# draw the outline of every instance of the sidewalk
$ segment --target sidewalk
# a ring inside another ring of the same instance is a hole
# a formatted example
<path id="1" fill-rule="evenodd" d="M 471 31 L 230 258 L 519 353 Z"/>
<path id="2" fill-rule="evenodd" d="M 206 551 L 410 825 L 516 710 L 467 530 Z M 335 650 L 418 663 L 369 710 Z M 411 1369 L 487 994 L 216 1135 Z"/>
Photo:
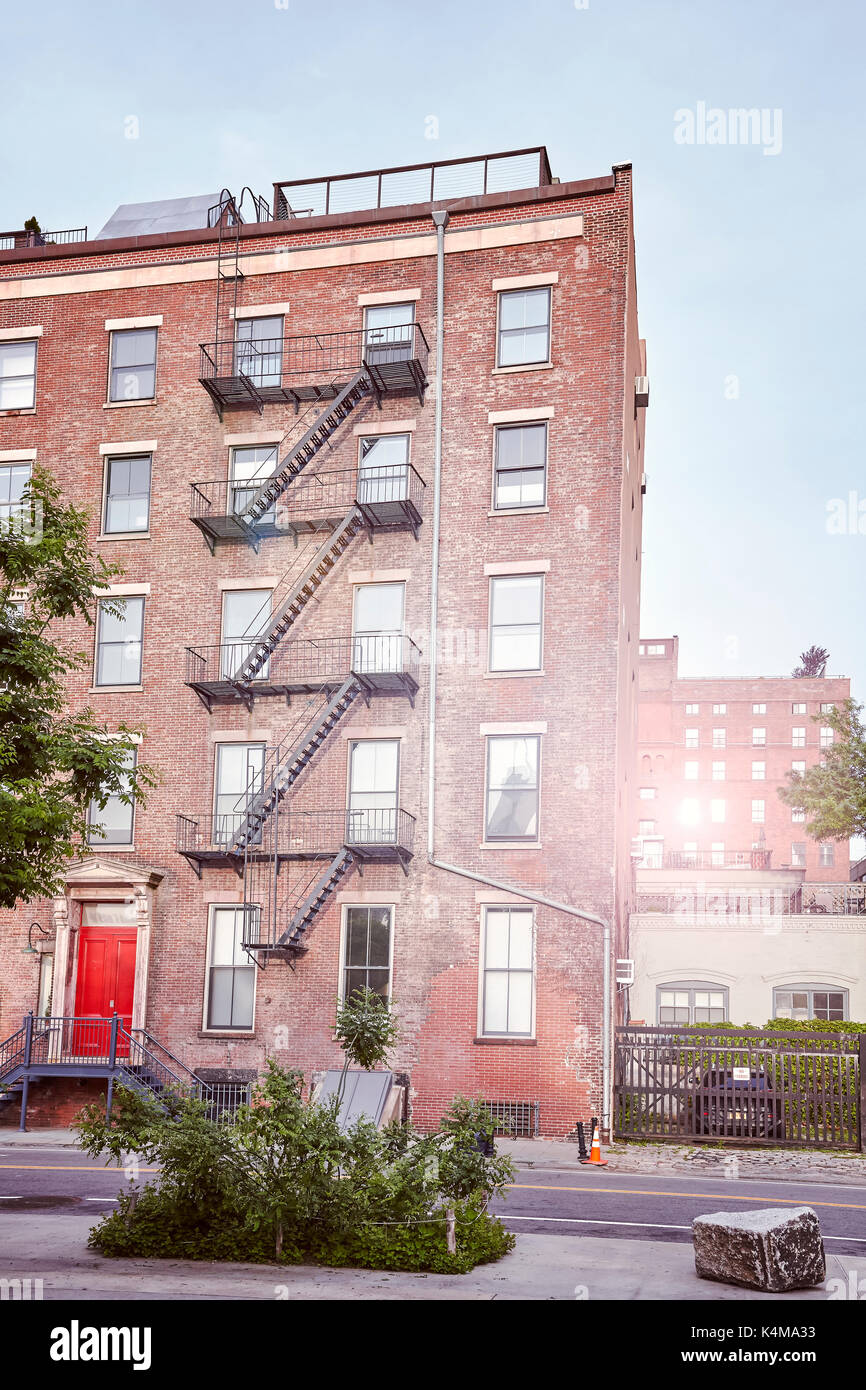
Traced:
<path id="1" fill-rule="evenodd" d="M 866 1258 L 827 1255 L 827 1286 L 785 1294 L 765 1294 L 697 1278 L 691 1244 L 604 1238 L 519 1235 L 516 1250 L 497 1263 L 479 1266 L 467 1275 L 419 1274 L 303 1266 L 269 1266 L 144 1259 L 107 1259 L 86 1248 L 86 1239 L 96 1216 L 42 1214 L 32 1212 L 0 1216 L 3 1235 L 0 1277 L 42 1279 L 44 1299 L 101 1300 L 195 1299 L 216 1300 L 386 1300 L 390 1301 L 497 1300 L 762 1301 L 784 1303 L 846 1297 L 866 1275 Z"/>

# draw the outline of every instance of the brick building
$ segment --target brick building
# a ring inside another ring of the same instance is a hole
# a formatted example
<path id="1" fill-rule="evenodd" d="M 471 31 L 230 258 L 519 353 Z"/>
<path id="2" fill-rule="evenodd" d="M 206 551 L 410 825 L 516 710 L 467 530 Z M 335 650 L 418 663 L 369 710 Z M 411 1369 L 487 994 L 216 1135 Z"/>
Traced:
<path id="1" fill-rule="evenodd" d="M 755 855 L 770 857 L 753 867 L 805 869 L 806 883 L 847 881 L 849 874 L 848 844 L 818 843 L 806 835 L 802 814 L 793 811 L 779 799 L 778 790 L 791 770 L 803 771 L 819 762 L 832 730 L 813 721 L 812 716 L 850 696 L 850 680 L 846 677 L 683 678 L 678 675 L 678 637 L 640 641 L 637 789 L 633 830 L 642 865 L 678 869 L 749 866 Z"/>
<path id="2" fill-rule="evenodd" d="M 96 630 L 68 632 L 94 655 L 91 671 L 70 687 L 70 701 L 142 728 L 139 756 L 161 779 L 142 811 L 109 804 L 59 898 L 4 914 L 0 926 L 0 1038 L 13 1034 L 28 1011 L 51 1019 L 119 1018 L 111 1042 L 109 1023 L 33 1026 L 28 1077 L 30 1123 L 62 1119 L 105 1086 L 111 1063 L 245 1083 L 270 1055 L 313 1078 L 340 1062 L 332 1031 L 336 998 L 363 982 L 393 997 L 403 1030 L 393 1069 L 406 1077 L 413 1119 L 430 1125 L 456 1092 L 524 1105 L 519 1120 L 554 1136 L 609 1108 L 604 1089 L 615 1009 L 608 965 L 624 951 L 631 890 L 629 799 L 633 783 L 646 360 L 637 324 L 630 165 L 593 180 L 557 182 L 543 150 L 274 188 L 274 207 L 223 196 L 120 208 L 99 236 L 54 234 L 0 251 L 0 476 L 12 506 L 35 459 L 59 474 L 70 499 L 91 509 L 93 546 L 124 565 L 122 621 L 101 610 Z M 33 919 L 46 931 L 25 951 Z"/>

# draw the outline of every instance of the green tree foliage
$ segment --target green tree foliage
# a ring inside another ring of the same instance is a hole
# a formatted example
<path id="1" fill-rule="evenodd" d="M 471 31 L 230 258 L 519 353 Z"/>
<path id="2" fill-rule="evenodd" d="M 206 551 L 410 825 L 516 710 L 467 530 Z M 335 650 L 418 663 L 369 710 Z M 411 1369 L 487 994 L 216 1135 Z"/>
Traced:
<path id="1" fill-rule="evenodd" d="M 801 665 L 793 670 L 792 674 L 794 678 L 824 677 L 829 656 L 828 650 L 814 645 L 800 654 Z"/>
<path id="2" fill-rule="evenodd" d="M 72 713 L 66 706 L 65 680 L 87 662 L 84 653 L 71 650 L 59 639 L 58 630 L 63 621 L 79 619 L 93 625 L 96 589 L 110 584 L 121 571 L 91 554 L 87 538 L 88 514 L 66 502 L 49 474 L 36 469 L 23 503 L 36 525 L 17 525 L 13 516 L 0 529 L 0 906 L 10 908 L 18 901 L 55 894 L 62 880 L 64 865 L 86 845 L 87 811 L 92 799 L 102 808 L 111 794 L 126 802 L 143 800 L 144 790 L 154 780 L 144 764 L 129 772 L 125 766 L 126 754 L 136 746 L 135 730 L 123 725 L 111 730 L 88 708 Z M 24 612 L 11 605 L 13 590 L 24 588 L 28 596 Z"/>
<path id="3" fill-rule="evenodd" d="M 812 716 L 813 721 L 834 729 L 834 743 L 822 751 L 822 761 L 802 774 L 788 773 L 788 785 L 779 789 L 779 796 L 787 806 L 805 813 L 807 834 L 818 840 L 843 840 L 866 834 L 866 730 L 862 717 L 863 706 L 848 698 L 829 712 Z"/>
<path id="4" fill-rule="evenodd" d="M 211 1120 L 204 1102 L 170 1097 L 164 1106 L 119 1087 L 109 1120 L 100 1104 L 87 1107 L 78 1118 L 79 1144 L 90 1154 L 121 1162 L 130 1151 L 161 1170 L 157 1182 L 121 1192 L 118 1207 L 91 1232 L 90 1244 L 107 1255 L 172 1257 L 290 1263 L 307 1262 L 375 1268 L 464 1272 L 480 1262 L 497 1259 L 513 1247 L 513 1239 L 486 1210 L 491 1195 L 503 1193 L 514 1172 L 510 1159 L 480 1152 L 478 1134 L 493 1134 L 494 1120 L 477 1102 L 458 1100 L 435 1133 L 422 1135 L 407 1125 L 380 1129 L 363 1119 L 342 1131 L 337 1097 L 315 1104 L 304 1099 L 302 1075 L 269 1062 L 262 1082 L 232 1122 Z M 449 1213 L 454 1219 L 456 1250 L 447 1250 Z"/>

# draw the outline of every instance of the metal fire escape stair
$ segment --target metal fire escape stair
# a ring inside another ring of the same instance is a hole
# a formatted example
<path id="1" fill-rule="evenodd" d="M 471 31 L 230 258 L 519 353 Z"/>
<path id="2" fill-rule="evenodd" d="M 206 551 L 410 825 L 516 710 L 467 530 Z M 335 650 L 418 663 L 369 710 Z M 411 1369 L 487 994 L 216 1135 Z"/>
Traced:
<path id="1" fill-rule="evenodd" d="M 298 442 L 292 446 L 275 471 L 258 489 L 242 512 L 243 521 L 252 526 L 267 514 L 292 481 L 303 471 L 362 401 L 374 393 L 379 400 L 380 394 L 368 370 L 364 368 L 354 374 L 349 381 L 329 403 Z"/>
<path id="2" fill-rule="evenodd" d="M 338 852 L 296 908 L 286 929 L 275 944 L 277 949 L 303 953 L 307 949 L 303 942 L 304 935 L 346 874 L 354 864 L 355 860 L 351 850 L 344 846 Z"/>
<path id="3" fill-rule="evenodd" d="M 324 708 L 317 712 L 299 739 L 284 757 L 277 750 L 273 774 L 268 784 L 251 798 L 241 822 L 232 840 L 231 852 L 240 852 L 257 837 L 266 821 L 357 698 L 366 692 L 364 683 L 360 677 L 353 675 L 345 680 Z"/>
<path id="4" fill-rule="evenodd" d="M 353 505 L 316 553 L 309 565 L 292 585 L 290 598 L 282 607 L 263 634 L 253 640 L 249 653 L 232 678 L 234 684 L 242 686 L 254 680 L 278 644 L 288 631 L 356 535 L 365 525 L 363 516 L 357 505 Z"/>

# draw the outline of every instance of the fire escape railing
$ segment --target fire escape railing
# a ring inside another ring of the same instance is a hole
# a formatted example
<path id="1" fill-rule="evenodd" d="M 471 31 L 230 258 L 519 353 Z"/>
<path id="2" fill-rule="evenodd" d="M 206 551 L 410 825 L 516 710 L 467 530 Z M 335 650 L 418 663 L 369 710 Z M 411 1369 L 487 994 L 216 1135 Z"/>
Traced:
<path id="1" fill-rule="evenodd" d="M 281 643 L 270 656 L 266 673 L 257 675 L 248 684 L 254 688 L 259 685 L 303 693 L 336 684 L 352 673 L 366 677 L 373 690 L 392 677 L 408 677 L 417 690 L 421 651 L 408 635 L 394 632 L 315 638 L 294 639 Z M 256 644 L 256 636 L 240 640 L 186 649 L 186 684 L 193 686 L 238 685 L 234 677 Z"/>
<path id="2" fill-rule="evenodd" d="M 242 861 L 245 853 L 261 858 L 312 859 L 332 856 L 342 846 L 349 847 L 361 857 L 379 858 L 391 851 L 411 857 L 414 851 L 415 817 L 401 807 L 359 807 L 343 810 L 310 810 L 283 809 L 272 821 L 279 827 L 275 836 L 267 827 L 258 842 L 236 849 L 231 848 L 248 815 L 244 808 L 229 813 L 189 812 L 177 815 L 177 851 L 186 856 Z"/>

